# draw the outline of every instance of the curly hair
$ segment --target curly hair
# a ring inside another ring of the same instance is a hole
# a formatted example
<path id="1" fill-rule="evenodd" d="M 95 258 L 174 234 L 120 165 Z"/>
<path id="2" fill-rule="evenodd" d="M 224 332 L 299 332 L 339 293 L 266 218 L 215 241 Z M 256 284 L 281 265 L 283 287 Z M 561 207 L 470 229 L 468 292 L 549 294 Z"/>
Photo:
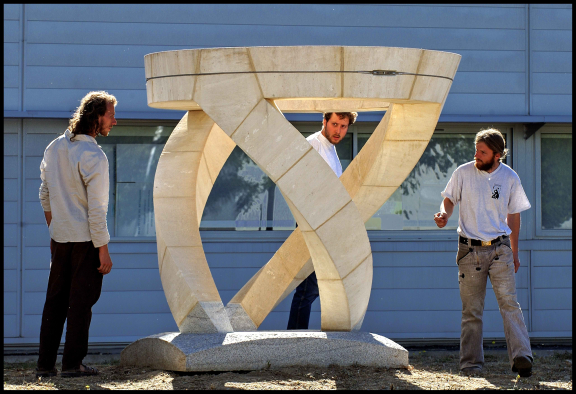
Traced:
<path id="1" fill-rule="evenodd" d="M 105 115 L 108 103 L 111 103 L 115 106 L 117 102 L 116 98 L 112 95 L 104 91 L 92 91 L 82 98 L 81 102 L 69 122 L 69 129 L 72 134 L 71 141 L 77 134 L 99 134 L 99 117 Z"/>
<path id="2" fill-rule="evenodd" d="M 335 112 L 337 116 L 341 119 L 345 117 L 347 117 L 349 121 L 349 126 L 350 126 L 355 123 L 358 113 L 356 112 Z M 325 112 L 324 115 L 324 119 L 328 122 L 334 112 Z"/>
<path id="3" fill-rule="evenodd" d="M 500 159 L 501 163 L 507 155 L 508 151 L 505 147 L 506 143 L 504 137 L 500 131 L 494 128 L 487 128 L 479 131 L 475 137 L 475 145 L 479 142 L 484 142 L 493 152 L 495 154 L 497 153 L 501 155 Z"/>

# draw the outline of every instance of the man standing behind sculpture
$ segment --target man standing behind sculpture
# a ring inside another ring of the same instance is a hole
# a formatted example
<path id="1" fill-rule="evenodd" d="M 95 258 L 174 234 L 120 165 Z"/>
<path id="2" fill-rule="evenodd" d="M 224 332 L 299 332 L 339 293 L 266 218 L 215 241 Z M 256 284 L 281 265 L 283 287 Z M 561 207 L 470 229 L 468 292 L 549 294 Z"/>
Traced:
<path id="1" fill-rule="evenodd" d="M 455 170 L 445 189 L 441 194 L 444 199 L 434 219 L 439 228 L 445 227 L 456 203 L 460 203 L 458 234 L 459 238 L 457 258 L 459 287 L 462 304 L 462 314 L 460 352 L 460 368 L 465 375 L 481 372 L 484 363 L 483 346 L 483 325 L 482 321 L 488 276 L 493 287 L 503 320 L 509 358 L 512 370 L 523 377 L 530 377 L 533 359 L 529 338 L 516 293 L 515 274 L 520 266 L 518 244 L 520 225 L 520 212 L 529 209 L 530 205 L 517 174 L 508 166 L 500 161 L 506 156 L 505 141 L 501 133 L 495 129 L 479 131 L 475 138 L 476 152 L 473 161 L 462 165 Z"/>
<path id="2" fill-rule="evenodd" d="M 311 135 L 306 139 L 328 164 L 339 178 L 342 174 L 342 167 L 337 154 L 335 146 L 343 140 L 348 130 L 348 127 L 356 121 L 357 116 L 356 112 L 328 112 L 324 114 L 322 130 Z M 297 287 L 292 302 L 287 329 L 308 329 L 312 302 L 320 295 L 315 272 L 313 272 Z"/>
<path id="3" fill-rule="evenodd" d="M 51 237 L 50 249 L 51 253 L 50 273 L 40 332 L 40 348 L 36 376 L 56 376 L 55 362 L 64 324 L 67 319 L 66 337 L 62 361 L 62 377 L 72 377 L 98 374 L 96 369 L 83 365 L 82 361 L 87 354 L 89 329 L 92 314 L 91 308 L 100 297 L 103 275 L 110 273 L 112 264 L 107 245 L 110 239 L 106 221 L 109 191 L 108 159 L 95 140 L 97 135 L 107 136 L 116 123 L 115 112 L 116 98 L 105 92 L 90 92 L 82 100 L 71 120 L 65 133 L 50 143 L 46 149 L 40 166 L 42 182 L 39 195 Z"/>

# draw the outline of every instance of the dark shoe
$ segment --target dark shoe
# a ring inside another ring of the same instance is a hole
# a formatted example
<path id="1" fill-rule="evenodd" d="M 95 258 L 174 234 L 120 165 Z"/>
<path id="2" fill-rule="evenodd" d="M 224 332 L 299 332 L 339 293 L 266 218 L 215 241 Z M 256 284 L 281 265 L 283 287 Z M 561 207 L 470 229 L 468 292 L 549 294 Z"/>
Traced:
<path id="1" fill-rule="evenodd" d="M 57 372 L 56 368 L 54 368 L 50 370 L 36 368 L 35 373 L 36 371 L 36 377 L 52 377 L 57 376 Z"/>
<path id="2" fill-rule="evenodd" d="M 530 358 L 526 356 L 519 356 L 515 358 L 514 359 L 514 364 L 512 367 L 512 371 L 514 372 L 518 372 L 519 376 L 522 377 L 530 377 L 532 374 L 532 362 Z"/>
<path id="3" fill-rule="evenodd" d="M 66 370 L 61 372 L 61 377 L 74 377 L 91 376 L 98 375 L 98 372 L 99 373 L 97 369 L 92 367 L 89 367 L 83 364 L 81 364 L 80 368 L 71 370 Z"/>
<path id="4" fill-rule="evenodd" d="M 477 374 L 479 374 L 482 372 L 482 368 L 478 367 L 466 367 L 461 369 L 462 374 L 469 376 Z"/>

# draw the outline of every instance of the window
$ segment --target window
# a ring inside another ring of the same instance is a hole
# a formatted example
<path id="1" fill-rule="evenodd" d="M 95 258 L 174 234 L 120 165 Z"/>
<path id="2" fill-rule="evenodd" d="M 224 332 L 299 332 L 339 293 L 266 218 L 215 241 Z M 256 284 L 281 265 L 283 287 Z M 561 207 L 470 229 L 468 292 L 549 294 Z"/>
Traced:
<path id="1" fill-rule="evenodd" d="M 97 140 L 108 157 L 110 168 L 110 200 L 107 220 L 110 234 L 114 238 L 124 237 L 137 238 L 155 237 L 153 202 L 153 185 L 155 172 L 161 152 L 176 123 L 165 122 L 161 125 L 140 124 L 116 126 L 110 136 Z M 438 230 L 432 216 L 438 211 L 441 200 L 441 193 L 453 172 L 458 166 L 472 160 L 474 155 L 474 135 L 486 125 L 439 125 L 418 163 L 400 187 L 366 224 L 367 230 Z M 206 204 L 200 225 L 201 230 L 265 231 L 270 230 L 294 230 L 296 223 L 279 189 L 265 174 L 240 148 L 235 147 L 216 180 Z M 352 125 L 345 138 L 336 148 L 344 170 L 363 147 L 377 125 L 377 122 L 365 122 Z M 321 129 L 321 121 L 315 122 L 295 122 L 295 127 L 306 137 Z M 453 230 L 457 227 L 458 210 L 456 206 L 453 216 L 445 230 Z M 506 134 L 510 129 L 503 126 L 493 125 Z M 571 181 L 571 166 L 567 166 L 568 175 L 561 175 Z M 551 216 L 545 210 L 543 222 L 548 223 Z M 556 149 L 544 142 L 542 150 Z M 550 134 L 548 141 L 557 141 L 556 134 Z M 544 192 L 542 200 L 551 201 L 549 195 Z M 562 189 L 562 193 L 571 192 L 571 182 L 569 189 Z M 562 149 L 571 149 L 571 144 L 567 144 Z M 507 141 L 507 146 L 511 147 L 511 141 Z M 554 201 L 562 199 L 561 194 Z"/>
<path id="2" fill-rule="evenodd" d="M 367 230 L 438 230 L 432 217 L 438 211 L 442 199 L 441 194 L 455 169 L 459 166 L 474 159 L 475 148 L 474 143 L 474 138 L 477 132 L 489 125 L 451 125 L 438 125 L 436 130 L 417 164 L 402 184 L 366 224 Z M 459 205 L 456 205 L 448 225 L 441 230 L 454 230 L 458 227 Z M 361 132 L 357 135 L 359 152 L 369 138 L 370 134 Z M 511 145 L 509 140 L 506 126 L 499 125 L 493 125 L 504 134 L 509 150 Z M 367 125 L 362 127 L 375 129 L 376 125 Z M 507 162 L 508 157 L 503 161 Z"/>
<path id="3" fill-rule="evenodd" d="M 110 185 L 109 204 L 107 220 L 110 237 L 155 237 L 154 213 L 153 208 L 153 188 L 154 176 L 160 155 L 167 140 L 175 125 L 136 126 L 115 126 L 109 136 L 105 138 L 98 138 L 98 142 L 107 156 L 109 164 Z"/>
<path id="4" fill-rule="evenodd" d="M 536 154 L 539 161 L 537 168 L 537 222 L 536 235 L 571 235 L 572 224 L 572 126 L 560 125 L 545 125 L 536 134 Z"/>

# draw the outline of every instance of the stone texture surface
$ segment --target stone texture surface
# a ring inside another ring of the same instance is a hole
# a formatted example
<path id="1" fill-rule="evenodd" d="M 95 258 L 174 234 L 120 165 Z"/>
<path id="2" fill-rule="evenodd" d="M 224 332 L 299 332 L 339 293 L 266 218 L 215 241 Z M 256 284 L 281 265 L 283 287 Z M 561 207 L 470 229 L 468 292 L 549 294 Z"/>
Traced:
<path id="1" fill-rule="evenodd" d="M 355 364 L 366 366 L 393 368 L 408 367 L 408 351 L 394 342 L 380 335 L 364 332 L 336 332 L 302 331 L 288 331 L 237 332 L 225 334 L 196 334 L 164 333 L 143 338 L 126 347 L 121 354 L 121 364 L 143 366 L 166 370 L 185 371 L 222 371 L 253 370 L 300 365 L 326 366 L 333 364 L 344 366 Z"/>

